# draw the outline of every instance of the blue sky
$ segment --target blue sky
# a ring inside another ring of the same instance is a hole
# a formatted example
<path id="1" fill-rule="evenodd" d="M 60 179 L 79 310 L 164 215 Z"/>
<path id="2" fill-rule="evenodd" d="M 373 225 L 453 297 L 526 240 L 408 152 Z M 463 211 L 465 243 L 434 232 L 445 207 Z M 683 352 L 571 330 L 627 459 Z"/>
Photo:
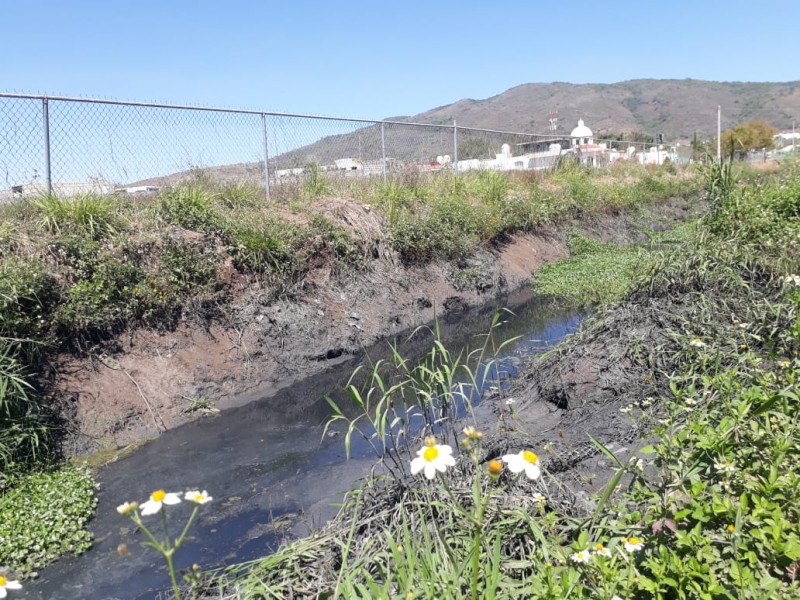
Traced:
<path id="1" fill-rule="evenodd" d="M 2 15 L 0 90 L 221 106 L 378 119 L 416 113 L 463 98 L 487 98 L 521 83 L 558 81 L 607 83 L 636 78 L 685 78 L 750 81 L 783 81 L 800 79 L 797 63 L 800 15 L 799 0 L 588 1 L 568 0 L 489 2 L 485 1 L 310 1 L 102 0 L 0 0 Z"/>

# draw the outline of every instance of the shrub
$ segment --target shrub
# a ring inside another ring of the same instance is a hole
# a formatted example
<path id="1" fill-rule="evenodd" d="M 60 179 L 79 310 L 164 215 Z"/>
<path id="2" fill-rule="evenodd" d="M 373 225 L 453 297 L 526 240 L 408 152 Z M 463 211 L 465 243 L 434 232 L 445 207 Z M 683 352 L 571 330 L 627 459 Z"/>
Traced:
<path id="1" fill-rule="evenodd" d="M 0 337 L 39 340 L 47 336 L 49 324 L 49 316 L 59 303 L 61 295 L 59 286 L 52 276 L 47 273 L 41 264 L 25 261 L 15 258 L 8 258 L 0 262 Z"/>
<path id="2" fill-rule="evenodd" d="M 161 264 L 167 280 L 173 287 L 176 294 L 184 294 L 197 287 L 206 286 L 214 280 L 217 268 L 218 258 L 213 248 L 202 246 L 178 239 L 169 239 L 166 244 L 161 255 Z"/>

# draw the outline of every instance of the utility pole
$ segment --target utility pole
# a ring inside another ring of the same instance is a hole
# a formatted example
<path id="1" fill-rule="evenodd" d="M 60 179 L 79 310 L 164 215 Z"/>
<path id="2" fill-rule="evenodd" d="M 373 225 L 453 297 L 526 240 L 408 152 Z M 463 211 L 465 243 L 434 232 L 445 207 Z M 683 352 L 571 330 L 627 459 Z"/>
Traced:
<path id="1" fill-rule="evenodd" d="M 721 107 L 722 106 L 718 105 L 717 133 L 717 162 L 721 162 Z"/>

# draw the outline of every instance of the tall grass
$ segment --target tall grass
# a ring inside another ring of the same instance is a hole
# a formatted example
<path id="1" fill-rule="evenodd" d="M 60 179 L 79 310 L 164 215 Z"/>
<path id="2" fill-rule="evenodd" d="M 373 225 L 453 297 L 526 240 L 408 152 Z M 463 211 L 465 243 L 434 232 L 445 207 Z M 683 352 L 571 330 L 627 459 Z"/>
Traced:
<path id="1" fill-rule="evenodd" d="M 62 233 L 76 229 L 95 239 L 101 238 L 113 234 L 119 230 L 121 224 L 115 214 L 116 208 L 114 201 L 106 197 L 92 194 L 82 195 L 75 197 L 63 198 L 50 194 L 29 200 L 39 217 L 39 222 L 42 227 L 53 233 Z"/>
<path id="2" fill-rule="evenodd" d="M 19 342 L 0 337 L 0 493 L 3 489 L 6 479 L 10 474 L 22 471 L 44 458 L 49 452 L 50 430 L 46 424 L 44 412 L 32 395 L 33 389 L 28 380 L 29 373 L 20 359 L 24 355 L 20 350 Z"/>

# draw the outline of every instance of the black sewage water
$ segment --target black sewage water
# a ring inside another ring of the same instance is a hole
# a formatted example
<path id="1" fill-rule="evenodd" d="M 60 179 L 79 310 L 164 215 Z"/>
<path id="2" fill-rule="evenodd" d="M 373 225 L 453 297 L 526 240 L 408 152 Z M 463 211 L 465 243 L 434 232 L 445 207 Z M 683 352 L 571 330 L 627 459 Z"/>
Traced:
<path id="1" fill-rule="evenodd" d="M 216 417 L 195 421 L 168 431 L 131 454 L 101 469 L 97 477 L 99 484 L 97 514 L 88 525 L 95 538 L 93 547 L 81 556 L 66 558 L 42 570 L 36 580 L 25 583 L 21 598 L 63 600 L 154 599 L 171 588 L 163 557 L 139 544 L 146 539 L 127 517 L 119 516 L 115 507 L 125 501 L 144 501 L 154 489 L 179 492 L 192 489 L 207 490 L 214 501 L 202 507 L 188 539 L 175 555 L 176 569 L 185 569 L 196 563 L 205 570 L 254 559 L 272 553 L 286 536 L 302 536 L 337 514 L 334 505 L 368 473 L 375 457 L 354 446 L 350 460 L 346 460 L 342 436 L 323 436 L 323 425 L 331 411 L 325 394 L 344 402 L 341 392 L 356 367 L 366 359 L 387 358 L 391 338 L 366 349 L 361 356 L 339 361 L 327 370 L 278 390 L 267 390 L 261 399 L 222 412 Z M 496 340 L 520 338 L 505 348 L 498 361 L 504 374 L 513 377 L 525 358 L 540 353 L 577 329 L 583 316 L 578 310 L 535 299 L 525 290 L 506 298 L 502 305 L 514 312 L 501 317 L 506 322 L 495 331 Z M 497 304 L 440 321 L 443 340 L 451 351 L 478 346 L 489 329 Z M 395 337 L 405 358 L 419 358 L 431 349 L 432 334 L 417 334 L 407 343 L 408 333 Z M 181 527 L 192 509 L 186 503 L 169 508 L 173 528 Z M 149 517 L 156 532 L 161 530 L 159 517 Z M 132 555 L 120 556 L 119 545 L 124 544 Z"/>

